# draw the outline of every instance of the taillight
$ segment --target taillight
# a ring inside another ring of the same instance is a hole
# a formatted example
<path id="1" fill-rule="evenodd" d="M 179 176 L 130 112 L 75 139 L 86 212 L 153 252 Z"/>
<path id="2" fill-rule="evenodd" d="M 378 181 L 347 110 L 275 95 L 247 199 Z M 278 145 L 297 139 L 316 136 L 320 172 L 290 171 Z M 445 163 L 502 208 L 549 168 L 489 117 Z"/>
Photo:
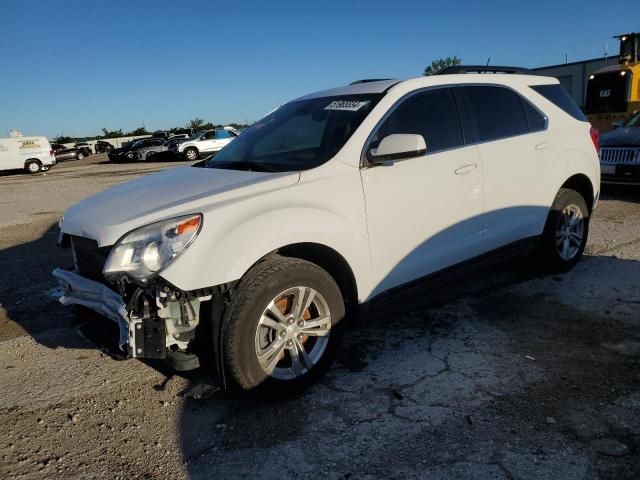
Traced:
<path id="1" fill-rule="evenodd" d="M 599 150 L 599 130 L 593 127 L 590 128 L 590 134 L 591 138 L 597 153 Z"/>
<path id="2" fill-rule="evenodd" d="M 52 148 L 50 151 L 50 156 L 54 156 L 54 151 Z"/>

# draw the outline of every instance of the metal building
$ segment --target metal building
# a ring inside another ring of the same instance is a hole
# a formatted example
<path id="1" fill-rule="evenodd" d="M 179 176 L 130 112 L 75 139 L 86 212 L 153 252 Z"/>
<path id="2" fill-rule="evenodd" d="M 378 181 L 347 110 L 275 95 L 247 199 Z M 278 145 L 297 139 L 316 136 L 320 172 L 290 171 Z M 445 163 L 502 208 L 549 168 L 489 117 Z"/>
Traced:
<path id="1" fill-rule="evenodd" d="M 590 75 L 601 68 L 618 64 L 618 56 L 611 56 L 593 59 L 549 66 L 535 68 L 531 69 L 542 75 L 556 77 L 564 87 L 572 96 L 578 105 L 583 109 L 585 103 L 587 82 Z"/>

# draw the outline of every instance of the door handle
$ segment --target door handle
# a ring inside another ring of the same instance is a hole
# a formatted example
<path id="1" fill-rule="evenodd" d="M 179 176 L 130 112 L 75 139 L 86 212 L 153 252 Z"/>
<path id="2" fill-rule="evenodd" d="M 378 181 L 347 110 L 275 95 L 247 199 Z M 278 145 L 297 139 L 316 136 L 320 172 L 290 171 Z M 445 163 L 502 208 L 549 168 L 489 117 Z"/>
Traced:
<path id="1" fill-rule="evenodd" d="M 551 145 L 547 142 L 543 142 L 536 145 L 535 144 L 535 149 L 541 151 L 546 149 Z"/>
<path id="2" fill-rule="evenodd" d="M 471 164 L 468 164 L 460 167 L 455 170 L 455 174 L 458 175 L 462 175 L 467 174 L 474 170 L 478 168 L 478 165 L 475 163 Z"/>

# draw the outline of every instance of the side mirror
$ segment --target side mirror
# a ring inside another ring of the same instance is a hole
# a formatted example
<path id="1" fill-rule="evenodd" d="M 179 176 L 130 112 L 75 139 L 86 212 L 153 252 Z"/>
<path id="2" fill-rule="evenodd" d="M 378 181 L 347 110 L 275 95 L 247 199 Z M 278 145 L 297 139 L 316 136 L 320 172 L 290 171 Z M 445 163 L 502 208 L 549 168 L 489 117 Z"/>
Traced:
<path id="1" fill-rule="evenodd" d="M 615 129 L 619 128 L 624 127 L 624 122 L 620 121 L 617 121 L 612 123 L 612 127 Z"/>
<path id="2" fill-rule="evenodd" d="M 412 158 L 422 156 L 427 152 L 426 143 L 422 135 L 416 134 L 392 134 L 382 139 L 377 148 L 372 148 L 368 151 L 367 158 L 371 164 L 379 164 L 391 161 Z"/>

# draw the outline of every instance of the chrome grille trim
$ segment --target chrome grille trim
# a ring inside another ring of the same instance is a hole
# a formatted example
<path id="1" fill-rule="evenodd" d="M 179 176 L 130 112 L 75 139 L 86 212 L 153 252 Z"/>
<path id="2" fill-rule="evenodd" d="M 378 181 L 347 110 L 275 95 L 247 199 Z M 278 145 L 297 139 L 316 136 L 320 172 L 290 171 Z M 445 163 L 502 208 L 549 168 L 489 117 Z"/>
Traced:
<path id="1" fill-rule="evenodd" d="M 640 147 L 601 147 L 599 154 L 600 160 L 602 163 L 613 164 L 640 164 Z"/>

